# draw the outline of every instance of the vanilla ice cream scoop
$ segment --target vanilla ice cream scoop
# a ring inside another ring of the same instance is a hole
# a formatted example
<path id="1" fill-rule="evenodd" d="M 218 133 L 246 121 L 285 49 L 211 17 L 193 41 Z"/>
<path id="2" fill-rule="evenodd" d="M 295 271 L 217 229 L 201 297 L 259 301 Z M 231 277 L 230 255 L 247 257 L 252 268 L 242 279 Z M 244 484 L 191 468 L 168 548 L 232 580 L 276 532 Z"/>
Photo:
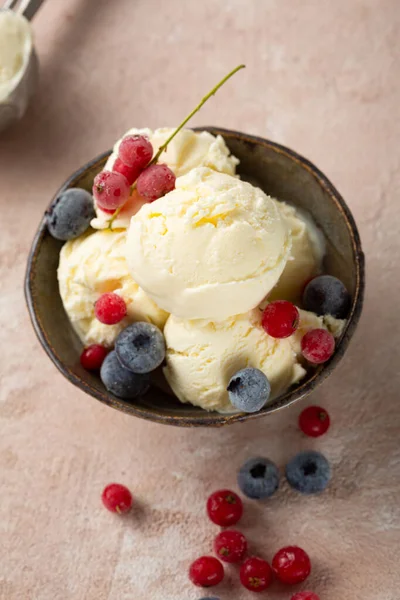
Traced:
<path id="1" fill-rule="evenodd" d="M 291 241 L 287 225 L 280 212 L 279 204 L 259 189 L 230 175 L 222 174 L 207 168 L 197 168 L 176 180 L 176 189 L 152 203 L 144 205 L 132 219 L 127 238 L 126 256 L 133 278 L 159 306 L 180 318 L 219 320 L 248 311 L 257 306 L 278 281 L 290 253 Z"/>
<path id="2" fill-rule="evenodd" d="M 18 14 L 10 10 L 0 10 L 0 131 L 23 116 L 36 86 L 38 74 L 38 64 L 37 57 L 34 51 L 32 31 L 29 22 L 22 14 Z M 40 6 L 41 2 L 35 2 L 35 10 Z"/>
<path id="3" fill-rule="evenodd" d="M 265 332 L 261 325 L 261 311 L 257 308 L 249 313 L 233 317 L 221 322 L 210 322 L 202 320 L 183 320 L 170 315 L 164 330 L 167 350 L 166 357 L 167 364 L 164 370 L 164 374 L 171 388 L 181 402 L 194 404 L 208 410 L 215 410 L 221 412 L 236 412 L 230 402 L 226 387 L 237 371 L 246 367 L 258 368 L 267 376 L 271 385 L 271 393 L 270 400 L 282 393 L 305 375 L 306 371 L 300 363 L 288 339 L 274 339 Z"/>
<path id="4" fill-rule="evenodd" d="M 280 210 L 288 226 L 292 243 L 290 255 L 277 284 L 267 297 L 269 301 L 281 299 L 287 300 L 298 304 L 301 300 L 302 294 L 305 284 L 308 280 L 322 272 L 322 263 L 325 252 L 325 241 L 322 233 L 309 215 L 290 205 L 280 202 Z"/>
<path id="5" fill-rule="evenodd" d="M 168 145 L 167 149 L 161 154 L 158 162 L 167 164 L 178 178 L 194 168 L 204 166 L 223 173 L 234 175 L 239 160 L 231 154 L 224 140 L 220 135 L 215 136 L 206 131 L 198 132 L 188 129 L 182 129 Z M 173 132 L 174 128 L 161 128 L 154 131 L 148 128 L 140 129 L 133 128 L 126 132 L 123 137 L 130 135 L 143 135 L 148 137 L 153 147 L 155 154 Z M 114 222 L 114 228 L 128 228 L 131 218 L 139 209 L 143 203 L 136 197 L 134 201 L 128 202 Z M 98 229 L 107 228 L 110 215 L 95 207 L 97 216 L 92 222 L 92 227 Z M 121 138 L 114 146 L 112 153 L 109 157 L 104 168 L 111 171 L 118 156 L 119 146 L 123 138 Z"/>
<path id="6" fill-rule="evenodd" d="M 145 293 L 131 277 L 125 259 L 126 232 L 99 231 L 91 234 L 86 234 L 66 243 L 61 250 L 58 270 L 59 290 L 67 315 L 80 338 L 85 345 L 96 343 L 112 346 L 117 336 L 126 326 L 134 321 L 148 321 L 162 329 L 168 316 L 166 312 L 159 308 Z M 94 316 L 94 304 L 101 294 L 106 292 L 114 292 L 122 297 L 127 305 L 127 316 L 117 325 L 106 325 L 99 322 Z"/>
<path id="7" fill-rule="evenodd" d="M 221 322 L 211 322 L 203 320 L 183 320 L 170 315 L 165 325 L 164 334 L 167 348 L 164 375 L 174 393 L 181 402 L 194 404 L 208 410 L 215 410 L 219 412 L 234 412 L 226 389 L 232 376 L 241 369 L 248 367 L 258 368 L 267 376 L 271 385 L 270 401 L 288 390 L 290 386 L 300 381 L 306 374 L 306 365 L 301 353 L 301 340 L 304 334 L 315 328 L 328 329 L 336 338 L 341 335 L 345 322 L 329 316 L 324 317 L 299 309 L 299 327 L 292 336 L 282 339 L 274 339 L 266 333 L 261 324 L 262 311 L 258 308 L 245 314 L 235 316 Z"/>

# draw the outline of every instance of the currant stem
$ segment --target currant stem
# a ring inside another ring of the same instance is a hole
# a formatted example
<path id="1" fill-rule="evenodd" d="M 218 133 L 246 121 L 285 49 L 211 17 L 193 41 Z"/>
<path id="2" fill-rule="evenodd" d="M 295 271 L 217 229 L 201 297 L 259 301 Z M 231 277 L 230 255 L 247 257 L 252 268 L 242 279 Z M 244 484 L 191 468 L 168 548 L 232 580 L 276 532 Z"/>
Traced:
<path id="1" fill-rule="evenodd" d="M 121 211 L 124 205 L 122 205 L 117 209 L 109 220 L 108 223 L 108 228 L 106 229 L 112 230 L 112 227 L 113 223 Z"/>
<path id="2" fill-rule="evenodd" d="M 245 67 L 245 65 L 241 64 L 234 69 L 223 78 L 200 102 L 182 122 L 174 131 L 164 144 L 161 145 L 158 151 L 155 155 L 150 162 L 148 166 L 152 164 L 156 163 L 162 153 L 167 147 L 172 140 L 186 124 L 202 107 L 208 100 L 212 96 L 224 85 L 226 81 L 230 79 L 234 74 Z"/>

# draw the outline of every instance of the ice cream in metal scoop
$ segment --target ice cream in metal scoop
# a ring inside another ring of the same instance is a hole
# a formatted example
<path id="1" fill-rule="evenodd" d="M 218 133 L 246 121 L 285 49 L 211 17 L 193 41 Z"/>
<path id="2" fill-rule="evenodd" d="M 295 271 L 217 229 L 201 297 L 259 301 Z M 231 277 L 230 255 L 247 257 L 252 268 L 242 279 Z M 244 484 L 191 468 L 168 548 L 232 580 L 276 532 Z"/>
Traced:
<path id="1" fill-rule="evenodd" d="M 0 10 L 0 132 L 22 117 L 35 90 L 38 77 L 38 60 L 34 49 L 32 32 L 29 22 L 41 5 L 44 0 L 8 0 Z"/>

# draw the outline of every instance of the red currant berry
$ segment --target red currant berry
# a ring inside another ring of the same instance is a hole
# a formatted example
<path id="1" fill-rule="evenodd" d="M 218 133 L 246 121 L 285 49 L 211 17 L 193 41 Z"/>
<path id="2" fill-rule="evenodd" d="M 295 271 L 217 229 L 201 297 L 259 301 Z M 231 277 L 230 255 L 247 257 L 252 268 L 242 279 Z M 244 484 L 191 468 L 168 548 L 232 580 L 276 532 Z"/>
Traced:
<path id="1" fill-rule="evenodd" d="M 251 557 L 244 562 L 240 570 L 240 579 L 243 586 L 247 589 L 253 592 L 262 592 L 270 586 L 272 579 L 272 571 L 270 565 L 263 559 L 256 557 Z"/>
<path id="2" fill-rule="evenodd" d="M 125 301 L 117 294 L 110 292 L 101 295 L 95 304 L 95 316 L 102 324 L 113 325 L 121 321 L 127 315 L 127 309 Z"/>
<path id="3" fill-rule="evenodd" d="M 298 592 L 292 596 L 291 600 L 320 600 L 319 596 L 316 594 L 312 592 L 308 591 L 300 591 L 302 592 Z"/>
<path id="4" fill-rule="evenodd" d="M 133 501 L 131 493 L 125 486 L 116 483 L 112 483 L 107 486 L 103 491 L 102 496 L 102 501 L 104 505 L 109 511 L 114 512 L 121 514 L 128 512 L 132 506 Z"/>
<path id="5" fill-rule="evenodd" d="M 84 349 L 80 357 L 80 361 L 82 366 L 87 370 L 92 371 L 99 370 L 108 352 L 106 348 L 99 344 L 93 344 Z"/>
<path id="6" fill-rule="evenodd" d="M 137 188 L 139 195 L 151 202 L 163 196 L 174 189 L 176 177 L 172 171 L 167 165 L 159 164 L 153 164 L 144 170 L 139 176 L 137 180 Z"/>
<path id="7" fill-rule="evenodd" d="M 203 556 L 194 561 L 190 567 L 189 573 L 189 577 L 193 584 L 200 587 L 209 587 L 217 585 L 224 579 L 224 569 L 222 564 L 216 558 L 208 556 Z"/>
<path id="8" fill-rule="evenodd" d="M 118 152 L 119 159 L 128 166 L 134 167 L 139 171 L 145 168 L 153 157 L 153 147 L 149 140 L 145 136 L 139 135 L 129 135 L 124 137 L 119 147 Z"/>
<path id="9" fill-rule="evenodd" d="M 227 489 L 217 491 L 208 498 L 207 505 L 207 510 L 209 518 L 216 524 L 223 527 L 228 527 L 237 523 L 240 519 L 243 513 L 243 505 L 239 495 Z"/>
<path id="10" fill-rule="evenodd" d="M 272 561 L 272 567 L 276 575 L 281 582 L 288 584 L 295 584 L 303 582 L 309 575 L 311 571 L 311 563 L 309 557 L 305 551 L 296 546 L 290 546 L 283 548 L 276 553 Z"/>
<path id="11" fill-rule="evenodd" d="M 299 417 L 299 427 L 307 436 L 314 437 L 318 437 L 324 434 L 329 429 L 330 423 L 330 419 L 329 415 L 325 409 L 317 406 L 309 406 L 302 411 Z"/>
<path id="12" fill-rule="evenodd" d="M 233 530 L 226 530 L 228 531 L 223 531 L 216 536 L 214 543 L 214 550 L 217 556 L 223 561 L 229 563 L 234 563 L 239 562 L 243 559 L 247 549 L 247 541 L 245 537 L 241 532 Z"/>
<path id="13" fill-rule="evenodd" d="M 136 167 L 132 167 L 127 165 L 118 158 L 117 158 L 114 163 L 113 167 L 113 171 L 122 174 L 127 180 L 130 185 L 134 183 L 140 174 L 141 170 Z"/>
<path id="14" fill-rule="evenodd" d="M 297 328 L 299 323 L 299 313 L 297 308 L 290 302 L 283 300 L 279 300 L 269 303 L 262 314 L 262 325 L 267 334 L 275 338 L 286 338 L 293 334 Z"/>
<path id="15" fill-rule="evenodd" d="M 316 364 L 320 364 L 326 362 L 333 355 L 335 347 L 335 341 L 333 335 L 324 329 L 314 329 L 307 332 L 303 337 L 301 341 L 301 348 L 303 356 L 311 363 Z"/>
<path id="16" fill-rule="evenodd" d="M 107 171 L 102 171 L 94 178 L 93 191 L 94 198 L 101 209 L 117 209 L 125 203 L 129 197 L 130 193 L 130 186 L 125 176 L 120 173 Z"/>

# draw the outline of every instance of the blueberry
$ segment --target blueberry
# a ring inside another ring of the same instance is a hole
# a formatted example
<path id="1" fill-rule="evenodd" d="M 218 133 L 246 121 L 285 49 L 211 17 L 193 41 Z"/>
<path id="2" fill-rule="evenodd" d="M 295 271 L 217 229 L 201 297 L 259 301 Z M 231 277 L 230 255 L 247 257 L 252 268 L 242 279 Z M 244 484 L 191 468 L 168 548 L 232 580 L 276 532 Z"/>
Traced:
<path id="1" fill-rule="evenodd" d="M 331 477 L 331 471 L 330 466 L 327 460 L 321 453 L 314 451 L 305 451 L 296 455 L 286 466 L 286 476 L 289 483 L 293 488 L 302 493 L 307 494 L 313 494 L 323 491 L 327 486 Z"/>
<path id="2" fill-rule="evenodd" d="M 162 333 L 155 325 L 145 322 L 136 322 L 129 326 L 120 333 L 115 342 L 115 349 L 118 357 L 122 365 L 136 373 L 148 373 L 156 369 L 163 361 L 165 357 L 165 341 Z"/>
<path id="3" fill-rule="evenodd" d="M 140 375 L 132 372 L 121 365 L 115 351 L 111 351 L 105 358 L 101 367 L 100 374 L 101 379 L 107 390 L 119 398 L 130 399 L 143 395 L 148 389 L 150 384 L 148 375 Z"/>
<path id="4" fill-rule="evenodd" d="M 248 460 L 240 469 L 237 477 L 238 485 L 244 495 L 250 498 L 260 500 L 272 496 L 274 492 L 278 489 L 279 483 L 279 474 L 277 466 L 268 459 L 259 457 Z"/>
<path id="5" fill-rule="evenodd" d="M 343 283 L 335 277 L 328 275 L 322 275 L 311 280 L 307 285 L 304 291 L 303 298 L 303 302 L 305 309 L 320 315 L 331 315 L 336 318 L 345 318 L 350 308 L 351 299 L 349 293 Z"/>
<path id="6" fill-rule="evenodd" d="M 209 597 L 209 596 L 207 597 L 203 597 L 199 600 L 220 600 L 219 598 L 214 596 L 213 597 Z"/>
<path id="7" fill-rule="evenodd" d="M 45 214 L 46 219 L 49 232 L 54 238 L 64 241 L 76 238 L 87 230 L 91 221 L 95 216 L 92 195 L 88 192 L 79 188 L 72 188 L 63 192 L 59 195 Z"/>
<path id="8" fill-rule="evenodd" d="M 268 400 L 271 389 L 269 381 L 265 374 L 257 368 L 246 368 L 237 372 L 231 379 L 227 388 L 229 394 L 229 398 L 233 406 L 244 412 L 251 413 L 256 412 L 262 408 Z"/>

